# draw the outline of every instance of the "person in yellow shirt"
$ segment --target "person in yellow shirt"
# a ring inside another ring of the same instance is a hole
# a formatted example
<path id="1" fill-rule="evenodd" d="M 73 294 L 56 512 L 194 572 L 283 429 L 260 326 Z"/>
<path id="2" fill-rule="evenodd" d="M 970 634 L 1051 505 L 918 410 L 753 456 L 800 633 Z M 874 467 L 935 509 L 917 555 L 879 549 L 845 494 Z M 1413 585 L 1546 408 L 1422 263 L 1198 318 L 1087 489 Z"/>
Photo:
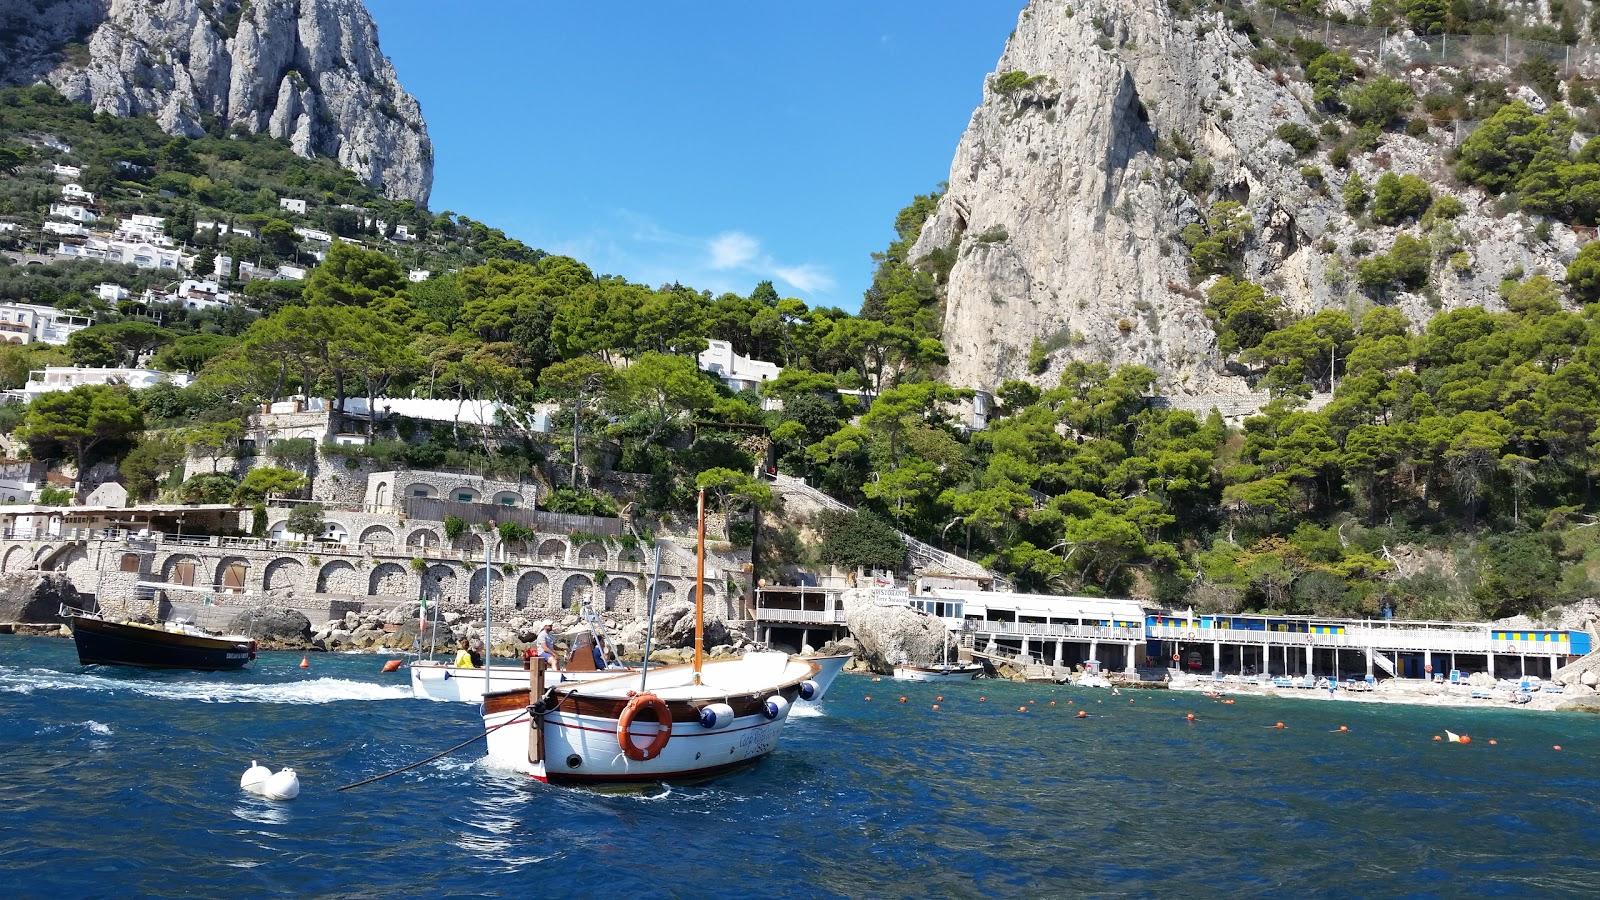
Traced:
<path id="1" fill-rule="evenodd" d="M 478 667 L 471 652 L 469 643 L 466 638 L 462 638 L 459 647 L 458 652 L 453 663 L 454 668 L 473 669 Z"/>

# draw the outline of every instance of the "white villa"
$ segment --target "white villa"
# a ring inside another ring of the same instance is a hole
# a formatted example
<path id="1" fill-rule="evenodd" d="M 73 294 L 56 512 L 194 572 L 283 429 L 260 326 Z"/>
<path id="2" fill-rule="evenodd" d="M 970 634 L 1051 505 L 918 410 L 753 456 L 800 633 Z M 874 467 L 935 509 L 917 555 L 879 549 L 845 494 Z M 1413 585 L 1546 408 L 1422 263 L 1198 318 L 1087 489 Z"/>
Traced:
<path id="1" fill-rule="evenodd" d="M 77 166 L 64 165 L 60 164 L 52 164 L 52 172 L 54 177 L 70 181 L 75 181 L 81 178 L 81 168 Z"/>
<path id="2" fill-rule="evenodd" d="M 14 303 L 2 303 L 0 307 L 0 339 L 12 343 L 25 344 L 39 342 L 54 345 L 64 345 L 71 334 L 93 324 L 93 319 L 85 316 L 71 315 L 53 307 L 32 304 Z"/>
<path id="3" fill-rule="evenodd" d="M 70 237 L 87 237 L 90 232 L 84 225 L 74 222 L 47 221 L 42 224 L 42 233 Z"/>
<path id="4" fill-rule="evenodd" d="M 777 378 L 783 368 L 773 363 L 754 359 L 735 353 L 730 342 L 719 340 L 709 340 L 707 349 L 698 354 L 698 364 L 700 369 L 721 379 L 733 391 L 755 390 L 763 383 Z"/>
<path id="5" fill-rule="evenodd" d="M 49 209 L 49 216 L 86 224 L 95 222 L 98 218 L 96 214 L 80 204 L 52 203 Z"/>
<path id="6" fill-rule="evenodd" d="M 410 269 L 407 275 L 409 282 L 416 283 L 427 281 L 431 276 L 431 271 L 424 269 Z"/>
<path id="7" fill-rule="evenodd" d="M 293 228 L 297 235 L 306 240 L 324 243 L 332 243 L 333 237 L 330 233 L 316 229 L 303 228 L 298 226 Z"/>
<path id="8" fill-rule="evenodd" d="M 97 295 L 99 299 L 114 303 L 129 298 L 131 292 L 126 288 L 115 283 L 105 282 L 97 286 Z"/>
<path id="9" fill-rule="evenodd" d="M 293 213 L 304 215 L 307 211 L 307 202 L 303 199 L 289 198 L 285 197 L 279 199 L 280 208 Z"/>
<path id="10" fill-rule="evenodd" d="M 89 203 L 93 203 L 95 199 L 93 194 L 87 191 L 74 181 L 63 186 L 61 190 L 61 195 L 64 199 L 84 202 Z"/>
<path id="11" fill-rule="evenodd" d="M 142 268 L 180 271 L 183 265 L 181 255 L 176 249 L 143 242 L 131 242 L 123 240 L 105 240 L 89 236 L 82 244 L 61 242 L 55 255 L 68 258 L 95 259 L 132 265 Z"/>
<path id="12" fill-rule="evenodd" d="M 192 379 L 185 373 L 171 373 L 139 368 L 98 368 L 63 366 L 31 371 L 24 388 L 7 393 L 29 402 L 43 394 L 68 390 L 85 385 L 125 384 L 134 389 L 148 388 L 169 381 L 179 387 L 186 387 Z"/>

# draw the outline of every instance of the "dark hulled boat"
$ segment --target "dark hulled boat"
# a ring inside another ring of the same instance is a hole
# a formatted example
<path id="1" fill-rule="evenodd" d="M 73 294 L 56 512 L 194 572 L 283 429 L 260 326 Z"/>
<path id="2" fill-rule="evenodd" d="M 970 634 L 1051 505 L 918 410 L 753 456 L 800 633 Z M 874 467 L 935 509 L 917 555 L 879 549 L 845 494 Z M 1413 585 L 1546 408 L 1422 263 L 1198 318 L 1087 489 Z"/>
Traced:
<path id="1" fill-rule="evenodd" d="M 190 626 L 162 626 L 112 622 L 94 615 L 72 614 L 69 620 L 80 663 L 84 665 L 121 665 L 154 668 L 212 671 L 240 669 L 256 657 L 256 642 L 243 636 L 210 636 Z"/>

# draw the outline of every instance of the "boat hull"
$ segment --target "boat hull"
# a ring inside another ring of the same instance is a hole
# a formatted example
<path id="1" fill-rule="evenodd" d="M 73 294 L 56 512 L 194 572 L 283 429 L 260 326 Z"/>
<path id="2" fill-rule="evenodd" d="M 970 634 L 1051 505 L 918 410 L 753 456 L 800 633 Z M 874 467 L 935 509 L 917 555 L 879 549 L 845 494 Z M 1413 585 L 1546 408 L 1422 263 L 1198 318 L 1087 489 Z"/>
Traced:
<path id="1" fill-rule="evenodd" d="M 530 711 L 528 690 L 488 695 L 483 704 L 489 756 L 496 763 L 542 781 L 564 785 L 618 786 L 707 779 L 754 763 L 776 749 L 793 704 L 799 701 L 800 683 L 815 676 L 819 668 L 813 660 L 779 658 L 785 676 L 738 693 L 705 692 L 706 696 L 673 700 L 668 682 L 678 668 L 650 671 L 650 690 L 662 683 L 671 715 L 671 735 L 658 755 L 648 760 L 630 759 L 622 750 L 617 721 L 628 702 L 627 688 L 638 683 L 637 675 L 626 675 L 608 685 L 602 682 L 557 687 L 548 693 L 543 712 Z M 734 713 L 719 729 L 702 726 L 699 710 L 713 702 L 726 703 Z M 643 718 L 634 720 L 630 734 L 636 746 L 648 745 L 662 726 Z M 543 756 L 536 759 L 535 726 L 543 732 Z M 775 715 L 769 711 L 768 704 L 775 696 L 783 699 Z M 708 675 L 720 662 L 707 665 Z"/>
<path id="2" fill-rule="evenodd" d="M 481 668 L 461 668 L 423 660 L 408 667 L 414 698 L 446 702 L 480 703 L 486 695 L 485 670 Z M 511 663 L 493 666 L 488 680 L 487 693 L 493 693 L 525 689 L 529 686 L 529 672 Z M 547 683 L 578 682 L 627 674 L 629 670 L 606 670 L 591 672 L 574 672 L 546 673 Z"/>
<path id="3" fill-rule="evenodd" d="M 241 669 L 255 657 L 252 641 L 227 638 L 216 638 L 169 632 L 159 629 L 112 622 L 91 618 L 73 617 L 70 624 L 81 665 L 118 665 L 148 668 L 218 671 Z"/>
<path id="4" fill-rule="evenodd" d="M 830 656 L 808 656 L 803 658 L 818 665 L 818 673 L 812 680 L 816 682 L 819 688 L 816 700 L 824 697 L 834 681 L 852 658 L 850 654 Z"/>
<path id="5" fill-rule="evenodd" d="M 981 666 L 943 668 L 925 667 L 899 666 L 894 669 L 893 677 L 898 680 L 922 682 L 949 682 L 970 681 L 983 671 Z"/>

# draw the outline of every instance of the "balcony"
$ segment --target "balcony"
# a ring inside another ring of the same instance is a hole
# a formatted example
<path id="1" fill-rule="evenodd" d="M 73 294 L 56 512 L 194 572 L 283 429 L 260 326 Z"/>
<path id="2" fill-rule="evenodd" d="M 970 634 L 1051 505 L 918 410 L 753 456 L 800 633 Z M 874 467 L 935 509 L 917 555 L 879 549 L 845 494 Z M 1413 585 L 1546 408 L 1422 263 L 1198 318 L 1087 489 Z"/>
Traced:
<path id="1" fill-rule="evenodd" d="M 823 610 L 813 610 L 760 606 L 755 611 L 755 619 L 765 622 L 782 622 L 812 624 L 841 625 L 845 623 L 845 615 L 843 609 Z"/>

